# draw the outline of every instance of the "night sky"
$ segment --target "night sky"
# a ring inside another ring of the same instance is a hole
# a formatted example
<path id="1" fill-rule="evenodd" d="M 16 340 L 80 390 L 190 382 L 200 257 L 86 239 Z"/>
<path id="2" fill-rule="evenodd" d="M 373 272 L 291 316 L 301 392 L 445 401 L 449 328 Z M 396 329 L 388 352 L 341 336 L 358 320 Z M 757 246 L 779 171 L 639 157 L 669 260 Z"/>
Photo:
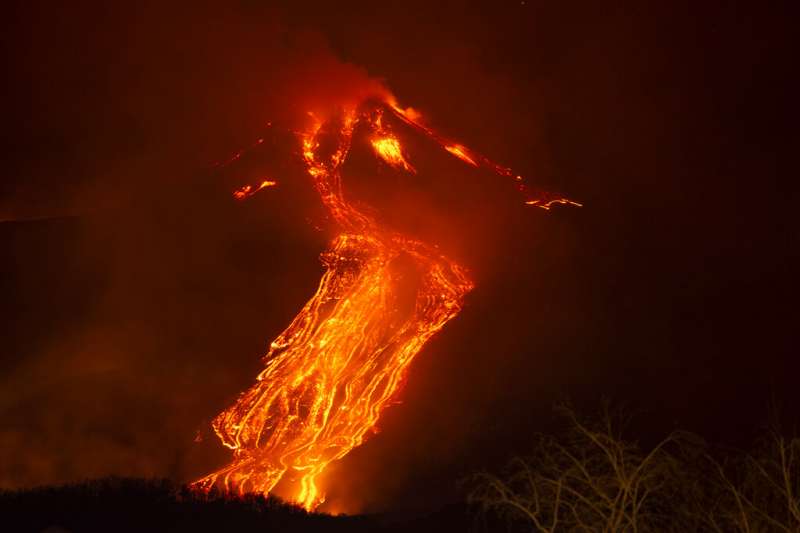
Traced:
<path id="1" fill-rule="evenodd" d="M 477 285 L 461 314 L 427 345 L 413 364 L 399 403 L 383 413 L 378 434 L 330 469 L 339 481 L 328 497 L 353 511 L 435 507 L 459 497 L 457 481 L 479 468 L 497 468 L 515 453 L 523 453 L 535 432 L 558 428 L 551 405 L 565 397 L 590 413 L 604 396 L 641 414 L 631 431 L 644 442 L 680 427 L 697 432 L 712 442 L 746 447 L 767 421 L 770 402 L 779 405 L 787 423 L 798 422 L 797 281 L 798 264 L 796 83 L 788 13 L 758 11 L 729 2 L 523 2 L 403 2 L 287 4 L 243 1 L 164 6 L 157 2 L 63 5 L 23 1 L 3 12 L 4 101 L 0 207 L 0 486 L 13 488 L 115 474 L 190 480 L 225 462 L 228 456 L 208 427 L 211 419 L 254 380 L 261 355 L 314 291 L 323 269 L 318 259 L 330 237 L 309 184 L 296 179 L 239 204 L 229 197 L 238 171 L 218 172 L 212 166 L 261 136 L 268 122 L 289 123 L 309 107 L 382 83 L 438 130 L 517 170 L 541 187 L 566 193 L 585 206 L 542 211 L 521 205 L 507 183 L 486 176 L 445 171 L 427 183 L 358 185 L 371 200 L 399 199 L 409 213 L 418 199 L 421 225 L 442 230 L 442 246 L 469 266 Z"/>

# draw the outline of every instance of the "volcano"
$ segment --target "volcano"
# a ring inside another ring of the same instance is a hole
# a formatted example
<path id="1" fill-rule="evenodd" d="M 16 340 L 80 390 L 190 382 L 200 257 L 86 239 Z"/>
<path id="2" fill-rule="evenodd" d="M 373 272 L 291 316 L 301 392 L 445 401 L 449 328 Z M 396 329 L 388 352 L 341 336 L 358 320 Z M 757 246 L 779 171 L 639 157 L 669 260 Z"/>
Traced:
<path id="1" fill-rule="evenodd" d="M 254 385 L 214 419 L 212 427 L 224 445 L 233 450 L 232 463 L 197 480 L 193 486 L 206 491 L 218 486 L 228 492 L 268 494 L 277 490 L 307 509 L 314 509 L 325 500 L 320 481 L 327 466 L 364 442 L 377 425 L 381 412 L 397 398 L 411 363 L 429 339 L 458 314 L 474 284 L 466 267 L 450 256 L 443 244 L 454 227 L 465 226 L 464 215 L 470 211 L 454 191 L 472 187 L 505 189 L 503 194 L 520 194 L 527 205 L 548 209 L 555 204 L 581 205 L 560 195 L 547 194 L 528 185 L 520 174 L 429 128 L 415 111 L 399 107 L 392 98 L 373 98 L 348 106 L 337 106 L 323 113 L 309 111 L 301 131 L 272 125 L 250 149 L 237 153 L 220 168 L 233 183 L 232 197 L 243 201 L 258 193 L 278 193 L 287 181 L 311 183 L 324 209 L 323 217 L 332 234 L 329 249 L 320 255 L 326 270 L 318 288 L 288 327 L 270 345 Z M 424 203 L 414 191 L 431 192 Z"/>

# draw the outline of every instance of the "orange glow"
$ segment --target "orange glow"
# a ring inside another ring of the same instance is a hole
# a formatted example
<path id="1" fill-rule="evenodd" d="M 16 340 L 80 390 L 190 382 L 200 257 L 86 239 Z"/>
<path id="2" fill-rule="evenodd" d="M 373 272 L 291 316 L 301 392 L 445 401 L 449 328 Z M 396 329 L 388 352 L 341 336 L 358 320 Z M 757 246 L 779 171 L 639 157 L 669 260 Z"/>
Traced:
<path id="1" fill-rule="evenodd" d="M 243 200 L 255 194 L 261 190 L 268 187 L 273 187 L 277 185 L 277 181 L 268 180 L 264 180 L 255 188 L 250 185 L 246 185 L 238 189 L 233 192 L 233 197 L 238 200 Z"/>
<path id="2" fill-rule="evenodd" d="M 526 184 L 524 179 L 521 175 L 517 174 L 510 168 L 497 164 L 490 159 L 473 151 L 461 144 L 446 138 L 440 135 L 422 123 L 420 114 L 411 108 L 402 109 L 393 101 L 387 104 L 389 109 L 403 122 L 423 133 L 436 142 L 447 151 L 471 166 L 486 168 L 501 176 L 512 179 L 517 183 L 517 188 L 526 198 L 525 204 L 542 208 L 548 210 L 556 204 L 581 207 L 581 204 L 564 197 L 557 197 L 550 193 L 532 188 Z"/>
<path id="3" fill-rule="evenodd" d="M 556 204 L 567 205 L 571 205 L 577 207 L 582 207 L 582 204 L 571 200 L 567 198 L 553 198 L 551 199 L 534 199 L 526 201 L 526 205 L 530 205 L 542 208 L 542 209 L 549 210 L 552 206 Z"/>
<path id="4" fill-rule="evenodd" d="M 311 124 L 299 134 L 302 157 L 309 177 L 339 232 L 321 258 L 327 269 L 317 289 L 288 327 L 272 342 L 255 384 L 215 418 L 212 427 L 224 445 L 233 450 L 232 463 L 196 481 L 193 486 L 206 490 L 216 486 L 226 491 L 271 493 L 280 481 L 282 489 L 290 493 L 288 498 L 311 510 L 325 500 L 317 479 L 331 462 L 340 459 L 374 432 L 380 415 L 399 391 L 410 363 L 430 338 L 461 311 L 464 297 L 474 287 L 465 269 L 440 253 L 437 248 L 382 226 L 374 218 L 346 201 L 340 172 L 349 154 L 355 127 L 362 124 L 370 130 L 370 142 L 377 157 L 393 167 L 415 172 L 404 156 L 399 140 L 382 122 L 382 103 L 370 110 L 346 109 L 323 122 L 310 112 Z M 504 176 L 513 176 L 512 170 L 501 167 L 457 144 L 451 143 L 416 121 L 420 115 L 390 105 L 399 118 L 437 141 L 445 149 L 474 166 L 484 166 Z M 233 194 L 241 199 L 276 183 L 268 179 L 253 191 L 248 185 Z"/>
<path id="5" fill-rule="evenodd" d="M 465 147 L 461 145 L 456 144 L 454 145 L 449 145 L 445 146 L 446 150 L 460 159 L 465 162 L 473 166 L 478 166 L 478 163 L 470 156 L 469 152 Z"/>
<path id="6" fill-rule="evenodd" d="M 384 160 L 388 164 L 396 168 L 401 168 L 409 172 L 415 172 L 415 170 L 406 160 L 404 156 L 398 139 L 392 136 L 386 136 L 373 139 L 371 144 L 376 154 Z"/>

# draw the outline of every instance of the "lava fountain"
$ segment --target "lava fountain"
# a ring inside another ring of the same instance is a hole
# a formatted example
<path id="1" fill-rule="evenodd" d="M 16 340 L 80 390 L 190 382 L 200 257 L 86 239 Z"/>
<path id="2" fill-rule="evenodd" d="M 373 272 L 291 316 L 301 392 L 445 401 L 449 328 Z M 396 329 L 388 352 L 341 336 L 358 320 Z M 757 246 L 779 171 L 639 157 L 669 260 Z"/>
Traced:
<path id="1" fill-rule="evenodd" d="M 375 217 L 350 203 L 344 194 L 341 169 L 348 157 L 355 127 L 367 126 L 374 155 L 398 171 L 415 173 L 398 137 L 382 118 L 389 114 L 434 140 L 440 147 L 470 165 L 486 167 L 500 175 L 514 179 L 529 204 L 547 209 L 555 203 L 579 205 L 563 197 L 531 193 L 520 176 L 460 144 L 446 139 L 421 123 L 416 113 L 403 110 L 390 101 L 368 101 L 338 111 L 324 121 L 309 113 L 311 125 L 298 134 L 304 166 L 339 233 L 321 258 L 327 269 L 317 290 L 288 327 L 271 344 L 255 384 L 215 418 L 212 427 L 224 445 L 234 450 L 232 463 L 194 482 L 194 486 L 207 491 L 216 486 L 228 492 L 269 494 L 281 480 L 292 479 L 293 500 L 310 511 L 325 500 L 316 480 L 328 465 L 361 444 L 375 427 L 381 413 L 398 391 L 409 365 L 427 341 L 461 310 L 465 296 L 474 286 L 465 269 L 440 253 L 435 246 L 406 236 L 380 224 Z M 271 179 L 234 191 L 234 197 L 240 200 L 277 183 Z"/>

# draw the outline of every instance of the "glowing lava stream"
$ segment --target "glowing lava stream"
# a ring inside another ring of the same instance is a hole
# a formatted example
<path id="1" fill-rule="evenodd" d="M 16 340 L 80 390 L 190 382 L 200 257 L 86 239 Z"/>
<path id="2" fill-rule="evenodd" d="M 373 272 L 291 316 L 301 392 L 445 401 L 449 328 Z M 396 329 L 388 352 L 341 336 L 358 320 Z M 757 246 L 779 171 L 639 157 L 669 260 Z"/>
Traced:
<path id="1" fill-rule="evenodd" d="M 325 500 L 316 481 L 327 465 L 361 444 L 399 388 L 410 363 L 429 338 L 460 312 L 464 296 L 474 287 L 463 268 L 437 252 L 434 247 L 381 227 L 375 220 L 346 201 L 342 187 L 341 168 L 349 153 L 354 127 L 363 122 L 370 127 L 372 145 L 376 155 L 395 168 L 415 172 L 404 156 L 399 140 L 381 124 L 381 116 L 350 109 L 323 123 L 317 120 L 301 137 L 303 158 L 316 190 L 341 232 L 321 258 L 327 269 L 317 290 L 289 326 L 271 344 L 255 384 L 214 419 L 212 426 L 224 445 L 234 450 L 233 462 L 195 482 L 194 486 L 207 490 L 217 485 L 226 491 L 270 493 L 282 479 L 294 492 L 292 499 L 310 511 Z M 511 173 L 459 145 L 450 145 L 394 107 L 399 117 L 434 137 L 444 148 L 473 165 L 486 164 L 505 176 Z M 233 193 L 241 199 L 257 191 L 247 187 Z M 259 188 L 275 185 L 265 180 Z"/>

